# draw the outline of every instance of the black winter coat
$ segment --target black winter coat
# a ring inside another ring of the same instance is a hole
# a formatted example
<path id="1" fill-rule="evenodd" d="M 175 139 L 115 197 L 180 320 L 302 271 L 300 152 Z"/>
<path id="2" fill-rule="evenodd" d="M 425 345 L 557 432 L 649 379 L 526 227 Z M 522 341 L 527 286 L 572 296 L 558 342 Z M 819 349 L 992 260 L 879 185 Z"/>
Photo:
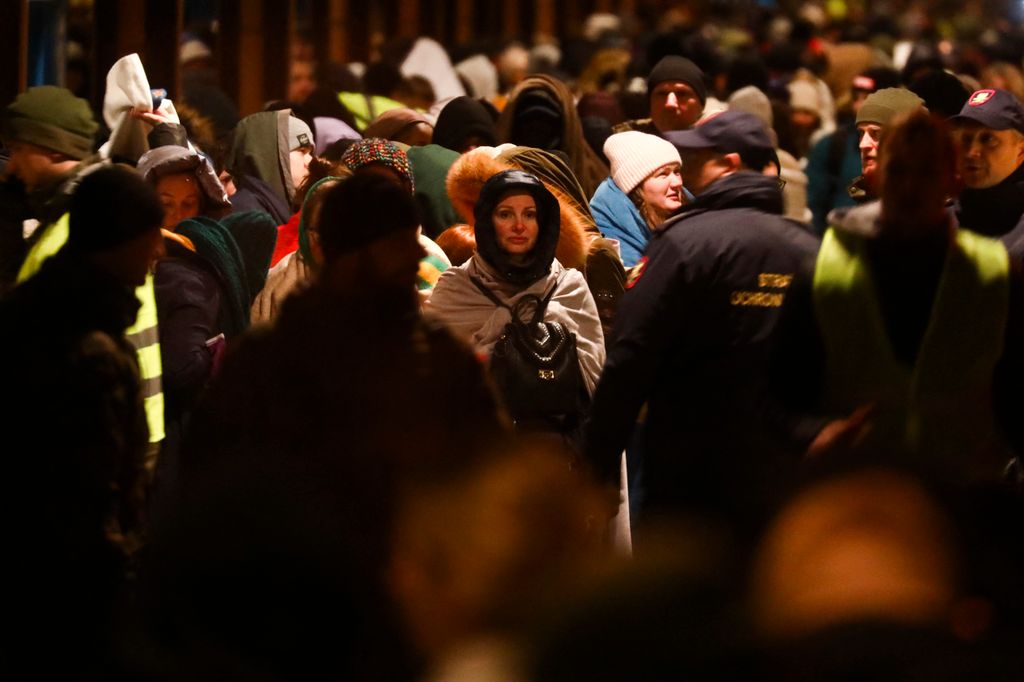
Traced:
<path id="1" fill-rule="evenodd" d="M 5 672 L 30 667 L 45 677 L 60 678 L 97 675 L 107 640 L 114 600 L 124 578 L 125 534 L 135 529 L 140 517 L 144 457 L 148 436 L 135 354 L 123 332 L 135 319 L 139 305 L 133 291 L 65 250 L 47 260 L 35 277 L 14 289 L 0 305 L 0 376 L 4 377 L 0 401 L 0 430 L 4 439 L 5 466 L 0 495 L 0 528 L 9 552 L 0 566 L 0 591 L 5 613 L 0 633 L 0 666 Z M 53 646 L 63 653 L 53 658 Z"/>
<path id="2" fill-rule="evenodd" d="M 166 532 L 154 531 L 154 551 L 178 571 L 156 571 L 150 591 L 159 601 L 150 610 L 166 623 L 185 623 L 180 638 L 228 636 L 232 660 L 254 655 L 263 668 L 288 676 L 322 676 L 325 669 L 344 679 L 407 679 L 403 649 L 383 584 L 398 491 L 420 474 L 459 471 L 501 430 L 495 403 L 476 358 L 443 327 L 420 320 L 414 293 L 403 289 L 400 296 L 377 296 L 370 286 L 343 297 L 318 284 L 289 298 L 274 326 L 251 329 L 228 353 L 222 370 L 197 408 L 182 454 L 182 501 Z M 327 642 L 347 641 L 345 650 L 359 653 L 350 660 Z M 217 600 L 207 598 L 209 585 L 217 586 Z M 328 617 L 344 611 L 346 618 Z"/>
<path id="3" fill-rule="evenodd" d="M 759 406 L 766 384 L 769 347 L 789 281 L 801 262 L 816 251 L 819 240 L 796 223 L 782 217 L 783 200 L 775 179 L 742 171 L 719 179 L 709 186 L 687 210 L 656 233 L 637 268 L 620 307 L 603 376 L 594 397 L 590 422 L 586 434 L 586 454 L 601 476 L 611 482 L 618 473 L 619 456 L 626 445 L 641 406 L 647 401 L 644 477 L 651 512 L 688 511 L 728 518 L 753 512 L 767 485 L 765 467 L 777 465 L 775 450 L 761 424 Z"/>
<path id="4" fill-rule="evenodd" d="M 157 304 L 164 380 L 166 447 L 176 453 L 185 424 L 185 418 L 210 377 L 214 358 L 213 353 L 206 343 L 223 331 L 218 317 L 221 305 L 221 284 L 211 269 L 199 257 L 168 241 L 168 257 L 158 263 L 154 280 L 154 292 Z"/>

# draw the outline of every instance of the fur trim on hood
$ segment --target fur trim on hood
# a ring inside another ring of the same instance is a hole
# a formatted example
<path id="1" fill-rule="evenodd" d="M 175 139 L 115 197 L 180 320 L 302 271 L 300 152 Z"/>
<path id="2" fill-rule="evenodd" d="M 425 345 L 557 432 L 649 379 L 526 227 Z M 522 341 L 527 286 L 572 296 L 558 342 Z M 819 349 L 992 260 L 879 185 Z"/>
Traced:
<path id="1" fill-rule="evenodd" d="M 449 171 L 446 184 L 449 197 L 456 210 L 469 225 L 474 225 L 474 210 L 482 188 L 488 179 L 505 170 L 514 169 L 511 165 L 495 159 L 484 153 L 469 152 L 458 158 Z M 564 193 L 548 183 L 543 184 L 558 202 L 560 211 L 560 229 L 556 257 L 564 267 L 585 271 L 586 259 L 591 236 L 587 229 L 587 224 Z"/>

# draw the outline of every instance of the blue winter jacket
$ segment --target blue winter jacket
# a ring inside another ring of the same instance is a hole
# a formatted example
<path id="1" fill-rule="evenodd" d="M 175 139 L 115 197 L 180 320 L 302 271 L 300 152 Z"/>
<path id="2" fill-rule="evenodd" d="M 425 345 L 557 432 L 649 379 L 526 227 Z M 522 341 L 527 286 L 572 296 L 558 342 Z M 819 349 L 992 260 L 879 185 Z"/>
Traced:
<path id="1" fill-rule="evenodd" d="M 632 200 L 615 184 L 612 178 L 608 177 L 599 186 L 590 202 L 590 208 L 598 228 L 605 238 L 619 240 L 622 264 L 627 268 L 634 266 L 642 256 L 652 236 L 651 231 Z"/>

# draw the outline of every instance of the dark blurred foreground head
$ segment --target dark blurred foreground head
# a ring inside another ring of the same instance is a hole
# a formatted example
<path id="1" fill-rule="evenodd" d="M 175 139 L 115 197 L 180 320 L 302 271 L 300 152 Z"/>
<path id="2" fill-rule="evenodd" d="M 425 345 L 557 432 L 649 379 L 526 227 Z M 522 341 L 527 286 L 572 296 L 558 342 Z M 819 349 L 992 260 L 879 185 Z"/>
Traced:
<path id="1" fill-rule="evenodd" d="M 884 234 L 895 236 L 908 236 L 946 227 L 945 208 L 948 198 L 957 194 L 956 155 L 949 127 L 944 121 L 921 108 L 917 108 L 893 119 L 883 134 L 879 163 L 879 193 L 882 203 L 882 229 Z"/>
<path id="2" fill-rule="evenodd" d="M 1005 590 L 1008 604 L 1001 604 L 986 587 L 1014 562 L 991 557 L 1008 551 L 981 553 L 973 536 L 984 526 L 986 539 L 1001 536 L 1005 521 L 990 517 L 979 525 L 978 490 L 957 492 L 933 472 L 886 452 L 888 465 L 871 464 L 882 459 L 873 453 L 857 449 L 858 460 L 840 459 L 825 465 L 828 473 L 792 499 L 767 531 L 752 568 L 752 616 L 760 636 L 763 661 L 779 680 L 931 680 L 952 681 L 1014 679 L 1022 659 L 1016 641 L 1020 621 L 1010 611 L 1019 601 L 1019 589 Z M 1019 506 L 1000 506 L 1001 513 L 1013 509 L 1019 519 Z M 985 504 L 986 513 L 997 507 Z"/>
<path id="3" fill-rule="evenodd" d="M 83 179 L 72 197 L 67 249 L 91 261 L 128 286 L 141 286 L 156 259 L 164 252 L 160 227 L 163 221 L 164 211 L 153 187 L 147 183 L 133 169 L 117 166 L 108 166 L 90 173 Z"/>
<path id="4" fill-rule="evenodd" d="M 391 178 L 365 172 L 359 173 L 327 190 L 319 215 L 318 224 L 319 241 L 324 259 L 324 283 L 331 288 L 375 290 L 381 294 L 406 292 L 412 300 L 420 260 L 425 254 L 418 240 L 419 217 L 413 196 Z"/>
<path id="5" fill-rule="evenodd" d="M 800 636 L 838 623 L 873 619 L 906 624 L 930 625 L 942 621 L 955 597 L 955 563 L 948 522 L 922 485 L 909 477 L 887 470 L 866 470 L 822 482 L 795 498 L 782 512 L 765 536 L 754 574 L 754 613 L 763 632 L 774 637 Z"/>
<path id="6" fill-rule="evenodd" d="M 742 600 L 743 564 L 722 535 L 694 522 L 675 522 L 658 528 L 648 527 L 644 551 L 629 561 L 609 564 L 595 574 L 579 576 L 548 601 L 548 608 L 527 635 L 526 652 L 528 679 L 540 682 L 581 679 L 600 682 L 629 679 L 646 680 L 672 679 L 729 682 L 733 680 L 771 677 L 759 669 Z"/>
<path id="7" fill-rule="evenodd" d="M 447 666 L 483 641 L 512 645 L 548 606 L 551 596 L 590 574 L 602 552 L 602 528 L 594 520 L 602 515 L 601 501 L 595 488 L 577 472 L 571 471 L 563 454 L 538 441 L 524 443 L 417 482 L 405 492 L 397 516 L 389 578 L 390 587 L 400 606 L 411 638 L 438 668 Z"/>

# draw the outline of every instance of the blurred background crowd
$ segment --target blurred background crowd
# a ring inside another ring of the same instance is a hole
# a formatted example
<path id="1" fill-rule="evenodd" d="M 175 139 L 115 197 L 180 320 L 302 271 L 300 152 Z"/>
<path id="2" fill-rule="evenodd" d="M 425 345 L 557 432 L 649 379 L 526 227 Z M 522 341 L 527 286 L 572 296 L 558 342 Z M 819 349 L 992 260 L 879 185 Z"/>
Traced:
<path id="1" fill-rule="evenodd" d="M 0 493 L 6 554 L 0 574 L 0 668 L 5 679 L 710 680 L 1024 680 L 1022 396 L 1024 312 L 1024 5 L 990 1 L 467 2 L 21 0 L 2 34 L 11 68 L 0 84 L 0 441 L 9 466 Z"/>

